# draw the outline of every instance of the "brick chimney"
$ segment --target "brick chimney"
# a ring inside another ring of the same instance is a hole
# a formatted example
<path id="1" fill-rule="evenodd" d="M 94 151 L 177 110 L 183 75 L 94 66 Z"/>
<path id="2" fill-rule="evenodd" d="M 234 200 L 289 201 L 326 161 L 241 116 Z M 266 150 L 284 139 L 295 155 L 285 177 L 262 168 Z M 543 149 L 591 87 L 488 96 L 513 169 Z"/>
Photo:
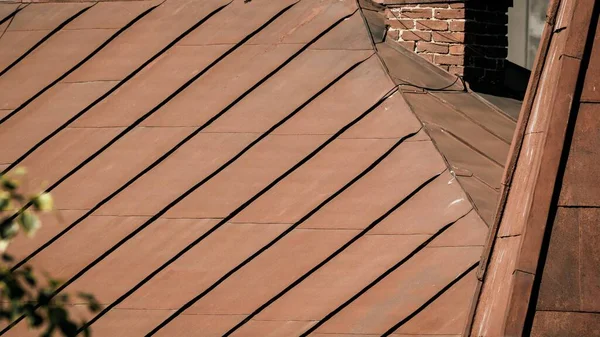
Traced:
<path id="1" fill-rule="evenodd" d="M 494 91 L 494 87 L 504 82 L 504 69 L 508 43 L 507 30 L 509 1 L 503 0 L 487 1 L 483 0 L 443 1 L 421 0 L 379 0 L 387 6 L 388 38 L 399 41 L 403 46 L 451 73 L 462 76 L 473 88 L 485 91 Z"/>

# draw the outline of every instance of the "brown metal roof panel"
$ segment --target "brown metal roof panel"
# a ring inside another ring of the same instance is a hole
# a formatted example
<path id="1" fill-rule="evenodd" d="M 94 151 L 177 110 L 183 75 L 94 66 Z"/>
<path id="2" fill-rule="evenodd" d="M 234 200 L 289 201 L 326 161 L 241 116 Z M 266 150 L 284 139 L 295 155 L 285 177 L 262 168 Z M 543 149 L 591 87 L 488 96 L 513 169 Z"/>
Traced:
<path id="1" fill-rule="evenodd" d="M 366 167 L 366 161 L 372 160 L 388 149 L 393 141 L 385 140 L 340 140 L 332 143 L 290 176 L 245 209 L 233 220 L 241 222 L 264 222 L 291 223 L 295 221 L 288 212 L 293 212 L 293 217 L 305 215 L 318 201 L 307 197 L 318 191 L 323 199 Z M 260 181 L 256 178 L 249 180 L 255 182 L 249 186 L 242 185 L 236 189 L 225 189 L 225 181 L 242 182 L 241 178 L 229 177 L 227 174 L 217 180 L 210 181 L 205 187 L 194 192 L 168 212 L 167 216 L 201 217 L 210 216 L 225 216 L 232 210 L 231 206 L 240 204 L 256 193 L 276 176 L 269 175 L 270 180 Z M 313 151 L 320 144 L 316 140 L 325 141 L 324 136 L 273 136 L 272 141 L 287 142 L 310 142 Z M 237 176 L 241 175 L 264 176 L 267 171 L 263 168 L 256 172 L 244 168 L 241 161 L 237 172 L 233 169 L 230 174 Z M 270 156 L 265 156 L 261 165 L 275 168 L 275 163 L 282 161 L 281 152 L 272 152 Z M 273 211 L 278 204 L 297 203 L 304 204 L 302 208 L 283 208 L 281 214 Z M 298 184 L 303 185 L 308 182 L 314 188 L 297 190 Z M 271 203 L 272 198 L 280 198 L 276 204 Z M 280 221 L 271 219 L 276 216 L 286 221 Z M 259 156 L 262 148 L 257 148 L 255 152 Z M 262 207 L 268 207 L 269 211 L 265 213 Z M 294 147 L 303 148 L 303 144 L 298 144 Z M 361 158 L 358 163 L 351 162 Z M 257 167 L 256 163 L 249 167 Z M 302 194 L 295 194 L 296 190 Z"/>
<path id="2" fill-rule="evenodd" d="M 112 310 L 123 308 L 146 309 L 176 309 L 191 297 L 203 290 L 232 268 L 284 230 L 285 226 L 274 224 L 261 225 L 241 224 L 241 225 L 224 225 L 219 232 L 209 236 L 203 245 L 197 245 L 194 249 L 194 254 L 187 254 L 177 261 L 168 272 L 160 273 Z M 135 285 L 178 252 L 217 223 L 218 219 L 160 219 L 149 226 L 146 230 L 139 233 L 127 244 L 120 248 L 73 283 L 68 288 L 71 292 L 86 289 L 94 292 L 102 303 L 106 305 L 113 303 L 116 299 L 131 290 Z M 155 321 L 146 326 L 146 334 L 161 321 Z M 178 287 L 173 287 L 173 282 L 178 282 Z M 191 277 L 196 282 L 188 282 Z M 120 282 L 110 282 L 118 278 Z"/>
<path id="3" fill-rule="evenodd" d="M 386 65 L 391 77 L 399 84 L 406 84 L 411 88 L 421 89 L 423 88 L 445 90 L 463 90 L 464 88 L 460 80 L 455 76 L 451 75 L 440 68 L 430 63 L 414 53 L 397 44 L 392 41 L 385 41 L 387 42 L 377 44 L 378 53 Z"/>
<path id="4" fill-rule="evenodd" d="M 400 93 L 396 92 L 380 104 L 374 111 L 370 113 L 342 134 L 339 138 L 400 138 L 421 127 L 422 125 L 414 115 L 405 100 Z M 413 140 L 430 140 L 421 129 L 418 134 L 412 137 Z"/>
<path id="5" fill-rule="evenodd" d="M 541 311 L 537 311 L 533 320 L 533 327 L 531 337 L 574 337 L 585 336 L 596 337 L 600 336 L 600 314 L 596 313 L 580 312 Z"/>
<path id="6" fill-rule="evenodd" d="M 67 81 L 74 82 L 101 80 L 122 80 L 139 66 L 171 43 L 182 34 L 199 23 L 212 12 L 227 4 L 229 0 L 194 1 L 190 0 L 170 0 L 165 2 L 120 35 L 94 56 L 92 60 L 84 64 L 66 78 Z"/>
<path id="7" fill-rule="evenodd" d="M 373 161 L 393 146 L 396 140 L 384 139 L 340 139 L 333 142 L 298 170 L 289 175 L 286 179 L 269 191 L 238 214 L 232 221 L 242 222 L 281 223 L 293 223 L 309 212 L 316 206 L 369 166 Z"/>
<path id="8" fill-rule="evenodd" d="M 82 143 L 81 146 L 83 147 L 77 152 L 79 153 L 82 151 L 86 151 L 89 155 L 93 154 L 97 149 L 98 151 L 98 147 L 85 147 L 86 145 Z M 49 146 L 53 146 L 53 145 L 56 141 L 53 139 L 46 144 L 44 146 L 37 150 L 37 153 L 42 153 L 45 147 Z M 25 162 L 28 162 L 35 161 L 35 153 L 34 155 L 27 158 Z M 64 172 L 65 174 L 69 171 L 66 171 L 66 170 L 70 168 L 66 166 L 62 168 L 65 170 Z M 93 131 L 96 129 L 78 129 L 83 132 L 83 130 Z M 298 92 L 296 89 L 296 96 L 301 98 L 303 96 L 299 95 L 298 96 Z M 293 105 L 293 102 L 292 102 L 287 101 L 283 103 L 289 104 L 292 103 Z M 114 112 L 111 110 L 105 110 L 110 112 Z M 224 102 L 223 105 L 227 104 L 228 103 Z M 311 53 L 315 53 L 318 51 L 315 51 Z M 62 133 L 66 132 L 64 129 Z M 311 94 L 307 94 L 308 97 Z M 58 180 L 58 177 L 54 178 Z M 291 82 L 294 83 L 295 85 L 295 82 Z M 183 137 L 182 135 L 181 140 Z M 268 93 L 271 94 L 273 93 Z M 188 111 L 190 110 L 185 110 Z"/>
<path id="9" fill-rule="evenodd" d="M 439 337 L 441 334 L 451 336 L 459 336 L 463 329 L 469 312 L 470 301 L 475 289 L 477 279 L 475 270 L 473 270 L 437 299 L 430 305 L 403 325 L 390 336 L 412 336 L 417 335 Z"/>
<path id="10" fill-rule="evenodd" d="M 600 154 L 598 150 L 600 146 L 600 120 L 598 117 L 600 113 L 600 105 L 589 103 L 582 103 L 579 107 L 573 132 L 568 156 L 558 203 L 559 205 L 576 206 L 584 207 L 589 206 L 596 207 L 600 206 L 600 177 L 596 174 L 591 174 L 590 170 L 598 166 L 600 162 Z"/>
<path id="11" fill-rule="evenodd" d="M 177 324 L 170 324 L 163 329 L 158 331 L 154 336 L 161 337 L 189 337 L 190 331 L 201 331 L 204 336 L 209 337 L 220 337 L 238 320 L 244 318 L 236 315 L 183 315 L 177 322 Z M 268 325 L 272 322 L 263 322 L 265 331 L 258 331 L 256 335 L 260 337 L 279 330 L 274 329 L 273 325 Z M 284 329 L 290 325 L 297 325 L 293 322 L 290 322 L 290 324 L 284 327 L 283 326 L 283 332 L 285 336 L 288 331 Z M 114 316 L 118 316 L 118 311 L 115 311 Z"/>
<path id="12" fill-rule="evenodd" d="M 47 213 L 40 216 L 41 221 L 44 225 L 37 231 L 35 236 L 31 238 L 20 236 L 10 243 L 11 251 L 16 260 L 21 261 L 47 242 L 55 236 L 59 232 L 64 229 L 67 225 L 72 223 L 84 214 L 86 211 L 74 210 L 61 210 L 60 213 Z"/>
<path id="13" fill-rule="evenodd" d="M 393 84 L 385 74 L 376 57 L 371 57 L 349 73 L 333 86 L 296 115 L 274 131 L 274 134 L 326 134 L 331 135 L 366 111 L 392 88 Z M 327 105 L 327 110 L 322 108 Z M 408 119 L 407 124 L 411 124 Z"/>
<path id="14" fill-rule="evenodd" d="M 307 1 L 301 1 L 282 17 L 280 24 L 271 26 L 259 35 L 253 38 L 248 42 L 251 44 L 270 44 L 293 43 L 307 43 L 313 39 L 313 37 L 322 32 L 334 23 L 339 20 L 354 13 L 357 9 L 356 2 L 352 0 L 309 0 Z"/>
<path id="15" fill-rule="evenodd" d="M 500 164 L 493 161 L 487 157 L 476 151 L 463 141 L 454 135 L 436 126 L 431 125 L 427 125 L 429 133 L 435 142 L 438 149 L 442 152 L 457 175 L 462 176 L 475 176 L 491 188 L 496 190 L 500 188 L 500 179 L 502 175 L 503 168 Z"/>
<path id="16" fill-rule="evenodd" d="M 405 93 L 405 97 L 415 113 L 424 123 L 438 126 L 460 139 L 471 147 L 477 149 L 482 154 L 488 157 L 499 165 L 503 165 L 508 153 L 509 143 L 501 139 L 447 105 L 439 101 L 430 94 L 419 94 Z"/>
<path id="17" fill-rule="evenodd" d="M 358 181 L 322 208 L 308 220 L 302 223 L 301 228 L 343 229 L 345 228 L 364 229 L 414 191 L 422 184 L 439 174 L 446 169 L 445 164 L 430 142 L 411 142 L 409 138 L 373 169 L 365 175 Z"/>
<path id="18" fill-rule="evenodd" d="M 201 125 L 222 111 L 228 110 L 207 127 L 205 131 L 216 132 L 263 132 L 305 102 L 352 66 L 368 57 L 370 53 L 365 51 L 306 50 L 281 69 L 278 68 L 298 49 L 297 45 L 282 45 L 280 46 L 247 46 L 238 52 L 229 67 L 226 62 L 198 83 L 190 88 L 145 121 L 142 125 L 154 126 Z M 237 65 L 247 54 L 257 56 Z M 240 81 L 231 82 L 229 76 L 239 76 Z M 245 70 L 243 75 L 236 75 L 241 68 Z M 260 82 L 266 79 L 260 86 L 253 88 L 255 84 Z M 241 94 L 245 96 L 241 101 L 237 101 Z M 244 92 L 249 89 L 253 91 L 248 95 Z M 244 54 L 243 50 L 255 52 Z M 276 97 L 285 97 L 285 99 L 276 99 Z M 272 71 L 277 72 L 271 76 Z M 238 67 L 245 65 L 250 67 Z"/>
<path id="19" fill-rule="evenodd" d="M 62 279 L 67 280 L 74 274 L 78 272 L 85 267 L 119 240 L 134 231 L 137 226 L 147 220 L 147 217 L 131 217 L 93 216 L 87 218 L 66 235 L 59 239 L 44 249 L 43 254 L 38 254 L 27 262 L 39 271 L 46 270 L 52 270 L 53 274 Z"/>
<path id="20" fill-rule="evenodd" d="M 598 294 L 594 294 L 593 287 L 589 287 L 589 282 L 582 282 L 582 278 L 595 279 L 594 274 L 583 273 L 579 272 L 586 269 L 581 266 L 585 260 L 593 260 L 593 257 L 582 256 L 581 252 L 589 253 L 591 248 L 589 244 L 595 233 L 589 231 L 591 223 L 599 220 L 599 211 L 591 209 L 567 208 L 559 207 L 552 228 L 552 238 L 549 244 L 548 253 L 541 280 L 540 289 L 537 300 L 536 310 L 549 311 L 597 311 L 596 301 Z M 582 231 L 592 236 L 581 236 Z"/>
<path id="21" fill-rule="evenodd" d="M 11 21 L 7 31 L 39 30 L 43 30 L 47 33 L 56 28 L 61 24 L 74 16 L 83 9 L 91 7 L 94 3 L 31 3 L 17 13 Z"/>
<path id="22" fill-rule="evenodd" d="M 515 122 L 504 114 L 498 111 L 475 96 L 475 94 L 464 92 L 432 92 L 433 95 L 450 104 L 456 110 L 464 114 L 475 123 L 483 127 L 507 143 L 511 143 L 515 127 Z"/>
<path id="23" fill-rule="evenodd" d="M 186 312 L 194 314 L 243 314 L 250 313 L 268 299 L 328 256 L 359 232 L 355 230 L 339 230 L 333 231 L 311 230 L 297 230 L 289 233 L 280 241 L 230 277 L 209 293 L 191 306 Z M 188 296 L 184 299 L 189 300 L 199 292 L 193 293 L 185 291 Z M 158 288 L 153 288 L 154 297 L 158 297 Z M 143 302 L 138 302 L 138 307 L 145 307 Z"/>
<path id="24" fill-rule="evenodd" d="M 0 162 L 13 162 L 17 160 L 29 150 L 48 135 L 59 128 L 64 122 L 71 118 L 79 111 L 87 106 L 88 102 L 93 101 L 105 93 L 117 83 L 109 81 L 103 82 L 67 83 L 59 84 L 51 88 L 44 94 L 0 125 L 0 142 L 9 142 L 13 145 L 0 152 Z M 31 132 L 22 132 L 22 130 L 31 130 Z"/>
<path id="25" fill-rule="evenodd" d="M 2 92 L 2 101 L 1 108 L 16 108 L 64 73 L 77 64 L 110 37 L 117 30 L 108 29 L 104 30 L 64 30 L 59 32 L 34 51 L 22 61 L 12 68 L 0 78 L 0 92 Z"/>
<path id="26" fill-rule="evenodd" d="M 246 337 L 253 336 L 266 336 L 270 335 L 275 336 L 298 336 L 309 328 L 314 325 L 315 322 L 297 321 L 263 321 L 253 320 L 248 323 L 249 325 L 248 330 L 234 335 L 235 336 L 242 336 Z"/>
<path id="27" fill-rule="evenodd" d="M 234 0 L 231 4 L 215 16 L 213 20 L 208 20 L 199 27 L 194 30 L 181 41 L 181 45 L 191 45 L 230 44 L 236 43 L 245 37 L 250 32 L 256 29 L 268 21 L 280 11 L 288 6 L 293 5 L 291 12 L 296 9 L 298 0 L 282 0 L 278 1 L 262 0 L 254 0 L 250 2 L 246 2 L 242 0 Z M 276 20 L 273 24 L 278 25 L 290 20 L 290 14 L 286 13 L 282 17 Z"/>
<path id="28" fill-rule="evenodd" d="M 49 31 L 39 30 L 29 30 L 5 32 L 5 29 L 9 24 L 9 22 L 0 25 L 0 32 L 4 32 L 4 33 L 0 39 L 0 71 L 3 71 L 28 51 L 47 35 Z"/>
<path id="29" fill-rule="evenodd" d="M 122 191 L 111 198 L 107 203 L 97 210 L 97 214 L 111 214 L 115 215 L 132 214 L 154 214 L 181 195 L 196 183 L 204 179 L 259 136 L 256 134 L 201 133 L 181 147 L 168 158 L 146 173 Z M 169 189 L 163 189 L 168 185 Z"/>
<path id="30" fill-rule="evenodd" d="M 374 334 L 383 334 L 417 310 L 450 283 L 460 277 L 463 273 L 468 272 L 477 261 L 482 247 L 441 247 L 439 248 L 425 248 L 382 280 L 321 325 L 315 332 L 341 334 L 345 333 Z"/>
<path id="31" fill-rule="evenodd" d="M 8 21 L 13 14 L 18 10 L 23 7 L 23 5 L 19 3 L 4 3 L 0 4 L 0 22 L 4 22 Z"/>
<path id="32" fill-rule="evenodd" d="M 372 234 L 402 234 L 406 235 L 417 234 L 428 234 L 433 235 L 442 227 L 447 224 L 455 221 L 466 214 L 472 209 L 472 205 L 464 191 L 459 184 L 455 176 L 446 171 L 422 188 L 418 193 L 414 195 L 401 207 L 396 210 L 388 216 L 372 230 Z"/>
<path id="33" fill-rule="evenodd" d="M 103 2 L 99 2 L 94 5 L 93 10 L 86 11 L 81 16 L 65 27 L 65 29 L 109 29 L 111 28 L 118 29 L 127 25 L 141 13 L 151 8 L 160 4 L 162 0 L 150 0 L 146 1 L 125 1 Z"/>
<path id="34" fill-rule="evenodd" d="M 364 23 L 361 13 L 357 11 L 342 24 L 336 27 L 313 45 L 309 48 L 314 49 L 327 49 L 368 50 L 373 51 L 373 44 Z"/>
<path id="35" fill-rule="evenodd" d="M 123 84 L 120 88 L 87 111 L 70 125 L 70 127 L 101 127 L 128 126 L 155 108 L 170 95 L 174 93 L 192 77 L 218 58 L 231 46 L 227 45 L 215 45 L 213 46 L 187 47 L 175 46 L 139 72 L 136 76 Z"/>
<path id="36" fill-rule="evenodd" d="M 460 177 L 456 177 L 472 199 L 479 213 L 485 221 L 489 224 L 493 223 L 495 213 L 496 205 L 498 201 L 499 192 L 491 188 L 475 177 Z"/>
<path id="37" fill-rule="evenodd" d="M 57 209 L 89 209 L 108 196 L 178 143 L 183 138 L 191 132 L 191 128 L 136 128 L 111 146 L 104 152 L 75 173 L 65 180 L 53 190 L 53 194 L 61 201 L 56 204 Z"/>
<path id="38" fill-rule="evenodd" d="M 88 158 L 91 152 L 102 147 L 124 129 L 120 128 L 96 128 L 94 129 L 67 129 L 49 142 L 42 152 L 40 150 L 20 163 L 20 165 L 28 168 L 29 185 L 33 192 L 37 192 L 40 186 L 54 183 L 78 165 Z"/>
<path id="39" fill-rule="evenodd" d="M 442 247 L 462 245 L 467 246 L 483 246 L 488 233 L 488 226 L 479 215 L 476 211 L 472 210 L 471 211 L 456 221 L 456 223 L 449 228 L 443 235 L 438 237 L 430 243 L 430 247 Z"/>
<path id="40" fill-rule="evenodd" d="M 588 102 L 600 102 L 600 95 L 598 92 L 597 88 L 600 87 L 600 80 L 597 75 L 600 73 L 600 57 L 591 57 L 586 75 L 584 79 L 583 89 L 582 94 L 581 101 Z M 591 55 L 598 55 L 600 52 L 600 25 L 598 25 L 594 36 L 594 40 L 592 46 Z"/>
<path id="41" fill-rule="evenodd" d="M 167 213 L 166 217 L 224 217 L 286 170 L 293 166 L 326 139 L 324 136 L 270 136 L 260 142 L 243 156 L 213 178 L 206 182 L 185 199 L 181 201 Z M 98 212 L 102 214 L 154 214 L 167 204 L 151 201 L 145 207 L 143 202 L 133 200 L 122 205 L 118 202 L 112 202 Z M 199 181 L 184 180 L 190 185 L 180 188 L 186 188 L 179 191 L 182 193 Z M 163 180 L 155 176 L 160 182 L 168 183 L 168 179 Z M 144 193 L 143 185 L 139 185 L 139 192 Z M 193 167 L 193 161 L 187 161 L 186 165 Z M 171 202 L 172 198 L 168 200 L 162 197 L 158 200 Z M 152 191 L 161 186 L 152 184 Z M 141 180 L 150 182 L 150 178 Z M 246 135 L 245 140 L 251 140 Z M 168 193 L 169 196 L 179 196 Z M 171 173 L 166 177 L 172 177 Z"/>
<path id="42" fill-rule="evenodd" d="M 276 321 L 317 321 L 333 310 L 395 264 L 399 260 L 405 257 L 420 244 L 427 239 L 429 235 L 365 235 L 302 282 L 271 304 L 263 311 L 253 318 L 253 320 Z M 235 334 L 243 334 L 247 326 L 242 326 Z M 272 268 L 265 265 L 259 272 L 266 271 Z M 281 277 L 279 272 L 275 271 L 274 277 Z M 255 279 L 261 277 L 257 275 L 250 275 Z M 263 302 L 270 298 L 263 296 Z M 266 279 L 266 284 L 271 283 Z M 277 265 L 277 261 L 272 261 Z"/>
<path id="43" fill-rule="evenodd" d="M 247 131 L 234 128 L 218 128 L 219 123 L 228 126 L 235 123 L 241 114 L 256 116 L 256 111 L 281 109 L 278 113 L 287 114 L 315 93 L 330 80 L 360 59 L 348 57 L 336 68 L 329 71 L 319 67 L 324 77 L 318 80 L 309 75 L 315 74 L 317 70 L 312 67 L 318 65 L 318 56 L 330 56 L 323 60 L 323 64 L 331 65 L 331 56 L 326 51 L 319 55 L 312 53 L 303 53 L 277 72 L 280 66 L 300 50 L 301 46 L 297 45 L 245 45 L 224 59 L 185 90 L 142 123 L 146 126 L 180 126 L 187 125 L 200 126 L 219 114 L 220 117 L 209 124 L 206 131 Z M 296 92 L 292 100 L 274 100 L 280 93 L 287 97 Z M 266 130 L 273 124 L 273 120 L 267 120 Z M 258 86 L 264 78 L 268 78 L 265 82 Z M 241 96 L 245 96 L 241 101 L 237 102 Z M 286 82 L 286 78 L 295 79 Z M 270 76 L 273 71 L 277 71 L 274 75 Z M 230 79 L 236 77 L 236 82 Z M 302 73 L 308 75 L 303 78 Z"/>

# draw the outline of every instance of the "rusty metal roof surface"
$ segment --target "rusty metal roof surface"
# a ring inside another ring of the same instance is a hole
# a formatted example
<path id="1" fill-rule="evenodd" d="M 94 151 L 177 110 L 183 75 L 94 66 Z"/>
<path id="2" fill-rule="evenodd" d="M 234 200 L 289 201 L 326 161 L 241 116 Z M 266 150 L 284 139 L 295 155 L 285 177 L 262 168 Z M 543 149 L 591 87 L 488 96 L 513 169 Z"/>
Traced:
<path id="1" fill-rule="evenodd" d="M 460 335 L 464 329 L 476 284 L 475 272 L 492 216 L 514 122 L 447 73 L 381 39 L 377 5 L 361 10 L 355 0 L 233 0 L 169 0 L 85 3 L 0 4 L 3 20 L 0 47 L 1 144 L 0 163 L 6 174 L 18 166 L 28 167 L 31 188 L 43 185 L 55 195 L 61 218 L 46 216 L 43 228 L 33 240 L 18 240 L 9 248 L 20 260 L 18 267 L 28 263 L 66 281 L 61 291 L 84 290 L 95 293 L 105 308 L 96 316 L 87 317 L 96 336 L 197 336 L 392 335 Z M 7 336 L 28 336 L 24 320 L 4 330 Z"/>
<path id="2" fill-rule="evenodd" d="M 503 189 L 496 219 L 488 242 L 479 274 L 482 283 L 478 286 L 480 294 L 476 299 L 470 332 L 472 336 L 599 336 L 600 326 L 598 250 L 600 193 L 596 168 L 600 162 L 598 130 L 599 97 L 596 90 L 600 65 L 600 29 L 598 24 L 600 4 L 592 0 L 554 0 L 550 4 L 544 34 L 511 150 L 511 154 L 503 181 Z"/>

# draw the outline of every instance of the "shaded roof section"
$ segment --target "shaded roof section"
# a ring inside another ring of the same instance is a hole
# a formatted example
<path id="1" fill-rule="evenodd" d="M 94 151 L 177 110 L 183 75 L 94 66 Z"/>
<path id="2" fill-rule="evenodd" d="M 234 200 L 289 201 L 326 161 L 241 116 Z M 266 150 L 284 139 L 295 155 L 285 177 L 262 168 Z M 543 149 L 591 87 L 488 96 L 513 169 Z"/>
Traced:
<path id="1" fill-rule="evenodd" d="M 515 125 L 515 121 L 506 114 L 476 94 L 467 90 L 459 78 L 453 76 L 428 62 L 417 55 L 406 50 L 392 40 L 377 44 L 378 52 L 390 74 L 414 112 L 422 122 L 439 150 L 444 156 L 464 188 L 473 200 L 480 213 L 488 224 L 492 222 L 500 187 L 500 179 L 503 171 Z"/>
<path id="2" fill-rule="evenodd" d="M 13 16 L 44 14 L 44 34 L 22 40 L 15 34 L 0 38 L 0 60 L 11 67 L 0 77 L 3 118 L 0 128 L 0 143 L 9 145 L 0 154 L 0 164 L 8 175 L 16 166 L 27 166 L 32 190 L 43 184 L 55 196 L 61 217 L 45 216 L 45 225 L 33 240 L 19 240 L 9 248 L 20 260 L 66 281 L 61 291 L 92 291 L 105 306 L 100 314 L 88 318 L 96 336 L 139 336 L 147 334 L 169 336 L 271 335 L 276 336 L 346 334 L 408 336 L 418 334 L 457 335 L 463 332 L 476 283 L 475 272 L 491 217 L 512 125 L 510 120 L 444 72 L 377 39 L 377 8 L 365 16 L 354 0 L 226 1 L 167 0 L 157 1 L 30 4 Z M 5 329 L 6 336 L 28 336 L 26 321 Z M 18 41 L 23 41 L 22 55 L 9 50 Z M 39 31 L 25 26 L 20 32 Z M 16 42 L 2 44 L 8 36 Z"/>
<path id="3" fill-rule="evenodd" d="M 598 25 L 599 5 L 597 1 L 577 0 L 554 0 L 550 4 L 545 30 L 512 148 L 497 217 L 487 247 L 479 277 L 483 282 L 474 310 L 474 320 L 470 331 L 472 336 L 524 335 L 539 336 L 598 336 L 600 332 L 599 281 L 598 244 L 600 212 L 597 167 L 600 162 L 598 120 L 600 97 L 596 90 L 600 66 L 600 29 Z"/>

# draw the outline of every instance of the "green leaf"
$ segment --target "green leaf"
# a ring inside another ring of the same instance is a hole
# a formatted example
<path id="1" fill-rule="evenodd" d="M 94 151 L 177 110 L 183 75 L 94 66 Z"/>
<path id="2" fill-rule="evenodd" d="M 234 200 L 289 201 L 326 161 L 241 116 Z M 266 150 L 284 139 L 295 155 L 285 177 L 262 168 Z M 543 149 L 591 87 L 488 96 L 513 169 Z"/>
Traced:
<path id="1" fill-rule="evenodd" d="M 9 240 L 1 239 L 0 240 L 0 252 L 4 252 L 8 246 L 10 242 Z"/>
<path id="2" fill-rule="evenodd" d="M 11 239 L 18 233 L 19 229 L 19 225 L 9 218 L 8 218 L 1 222 L 0 224 L 0 239 L 4 240 Z"/>
<path id="3" fill-rule="evenodd" d="M 41 193 L 33 198 L 32 202 L 37 211 L 51 211 L 53 208 L 53 200 L 52 196 L 48 193 L 43 192 L 45 193 Z"/>
<path id="4" fill-rule="evenodd" d="M 58 288 L 62 283 L 61 281 L 51 278 L 49 278 L 48 281 L 50 288 L 53 289 L 53 290 Z"/>
<path id="5" fill-rule="evenodd" d="M 12 207 L 12 200 L 11 195 L 8 191 L 0 190 L 0 211 L 6 211 L 11 209 Z"/>
<path id="6" fill-rule="evenodd" d="M 82 325 L 83 329 L 82 331 L 84 335 L 84 337 L 91 337 L 91 332 L 89 326 L 88 326 L 86 321 L 83 321 L 81 325 Z"/>
<path id="7" fill-rule="evenodd" d="M 25 211 L 18 216 L 18 220 L 27 236 L 31 238 L 40 227 L 41 223 L 37 216 L 30 212 L 26 211 Z"/>
<path id="8" fill-rule="evenodd" d="M 72 322 L 67 318 L 58 323 L 60 329 L 64 335 L 70 337 L 74 337 L 77 335 L 77 331 L 78 329 L 77 325 Z"/>
<path id="9" fill-rule="evenodd" d="M 25 266 L 23 272 L 23 277 L 28 285 L 32 287 L 35 287 L 37 283 L 37 281 L 30 267 L 29 266 Z"/>
<path id="10" fill-rule="evenodd" d="M 51 323 L 58 325 L 60 325 L 62 321 L 63 322 L 68 319 L 68 314 L 66 310 L 64 308 L 60 307 L 50 307 L 48 311 L 48 317 Z"/>
<path id="11" fill-rule="evenodd" d="M 31 311 L 27 316 L 28 323 L 31 328 L 35 328 L 41 326 L 43 323 L 43 317 L 34 310 L 35 311 Z"/>
<path id="12" fill-rule="evenodd" d="M 1 183 L 4 188 L 10 191 L 14 191 L 15 190 L 19 187 L 19 183 L 17 180 L 8 178 L 4 176 L 0 178 L 1 179 Z"/>

